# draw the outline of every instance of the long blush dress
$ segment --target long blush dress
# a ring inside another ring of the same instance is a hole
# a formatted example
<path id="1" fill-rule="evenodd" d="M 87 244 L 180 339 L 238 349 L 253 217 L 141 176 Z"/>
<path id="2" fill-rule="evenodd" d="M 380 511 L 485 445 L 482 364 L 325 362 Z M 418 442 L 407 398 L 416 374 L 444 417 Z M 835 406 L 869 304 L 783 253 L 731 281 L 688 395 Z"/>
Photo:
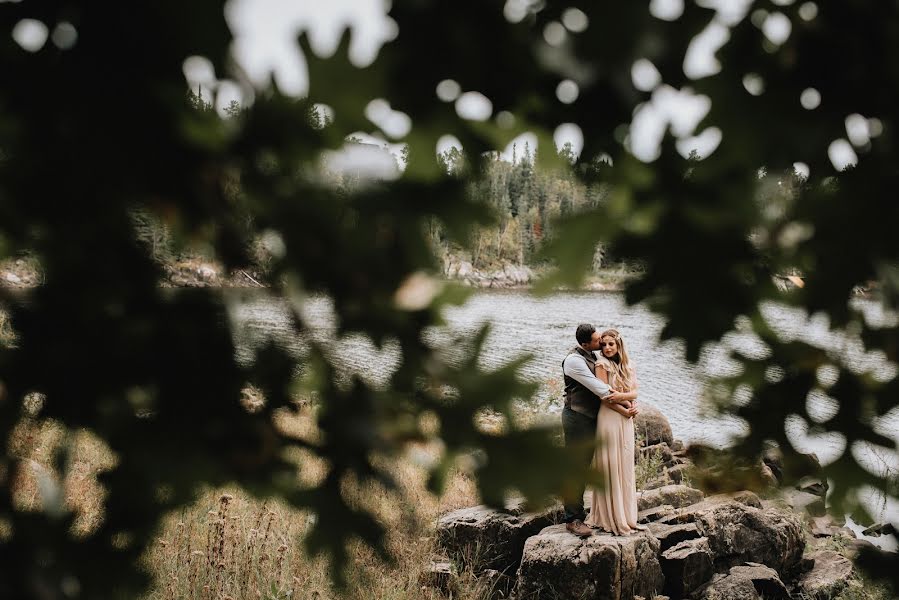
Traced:
<path id="1" fill-rule="evenodd" d="M 635 442 L 634 419 L 623 416 L 602 402 L 599 413 L 597 425 L 598 447 L 594 454 L 593 465 L 599 472 L 603 481 L 603 489 L 592 489 L 592 501 L 590 513 L 585 523 L 611 532 L 617 535 L 625 535 L 646 528 L 637 524 L 637 503 L 634 460 Z M 616 376 L 616 366 L 603 356 L 597 360 L 597 369 L 604 368 L 609 374 L 609 385 L 615 389 L 621 391 L 631 391 L 621 387 L 621 383 Z"/>

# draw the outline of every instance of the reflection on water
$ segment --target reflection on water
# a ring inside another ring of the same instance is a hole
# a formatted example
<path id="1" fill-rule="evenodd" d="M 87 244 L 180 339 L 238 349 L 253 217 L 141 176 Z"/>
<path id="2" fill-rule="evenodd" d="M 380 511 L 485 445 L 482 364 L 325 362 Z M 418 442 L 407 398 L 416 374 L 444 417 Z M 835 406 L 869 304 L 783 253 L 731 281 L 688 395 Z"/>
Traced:
<path id="1" fill-rule="evenodd" d="M 560 410 L 561 398 L 547 398 L 548 390 L 558 390 L 563 357 L 575 343 L 574 332 L 577 323 L 590 322 L 601 328 L 618 328 L 626 342 L 641 383 L 641 400 L 655 404 L 669 418 L 676 437 L 685 441 L 723 445 L 744 426 L 740 419 L 713 417 L 702 402 L 703 384 L 709 375 L 731 375 L 739 366 L 725 356 L 731 347 L 753 356 L 763 356 L 767 348 L 751 332 L 747 323 L 737 322 L 737 331 L 727 335 L 722 343 L 705 348 L 698 366 L 685 362 L 680 342 L 658 342 L 664 320 L 640 306 L 626 306 L 622 294 L 603 292 L 563 293 L 539 299 L 523 291 L 479 291 L 463 306 L 446 310 L 447 326 L 429 333 L 437 346 L 446 341 L 448 359 L 453 360 L 452 336 L 475 334 L 485 322 L 493 323 L 480 363 L 486 368 L 497 367 L 525 353 L 533 357 L 522 371 L 525 378 L 544 384 L 539 404 L 554 412 Z M 803 310 L 773 304 L 763 306 L 763 316 L 784 339 L 801 340 L 847 357 L 854 371 L 872 371 L 878 379 L 886 380 L 895 376 L 896 368 L 879 353 L 865 353 L 859 339 L 829 331 L 827 318 L 817 316 L 809 319 Z M 335 341 L 335 322 L 332 306 L 326 298 L 312 298 L 305 303 L 301 312 L 313 339 L 340 353 L 340 362 L 350 371 L 375 384 L 385 384 L 396 365 L 399 349 L 391 343 L 379 349 L 361 335 Z M 261 296 L 235 305 L 233 313 L 240 358 L 248 360 L 254 347 L 269 340 L 301 353 L 304 345 L 292 334 L 287 306 Z M 817 453 L 822 462 L 828 463 L 843 453 L 846 441 L 840 434 L 808 435 L 808 424 L 798 416 L 788 422 L 791 439 L 800 450 Z M 899 466 L 896 453 L 868 448 L 851 449 L 868 469 Z M 878 431 L 899 441 L 899 409 L 879 420 Z M 808 399 L 812 414 L 825 420 L 836 408 L 824 395 Z M 858 304 L 871 324 L 888 322 L 890 317 L 869 301 Z M 885 507 L 888 514 L 899 515 L 895 507 Z"/>

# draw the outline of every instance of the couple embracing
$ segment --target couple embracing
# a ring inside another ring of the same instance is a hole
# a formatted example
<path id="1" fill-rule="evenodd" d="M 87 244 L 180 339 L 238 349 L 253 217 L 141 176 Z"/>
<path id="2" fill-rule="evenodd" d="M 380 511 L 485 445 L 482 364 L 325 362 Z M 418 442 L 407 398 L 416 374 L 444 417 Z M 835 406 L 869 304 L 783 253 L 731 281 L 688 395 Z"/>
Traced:
<path id="1" fill-rule="evenodd" d="M 595 528 L 619 535 L 626 535 L 645 528 L 637 524 L 637 505 L 634 458 L 635 443 L 634 418 L 637 414 L 637 379 L 620 334 L 614 328 L 601 332 L 590 324 L 580 324 L 576 331 L 577 346 L 572 349 L 563 362 L 565 399 L 562 417 L 565 446 L 579 451 L 584 465 L 592 465 L 602 476 L 602 488 L 593 490 L 589 515 L 585 519 L 583 498 L 586 485 L 582 484 L 564 499 L 567 530 L 575 535 L 590 536 Z"/>

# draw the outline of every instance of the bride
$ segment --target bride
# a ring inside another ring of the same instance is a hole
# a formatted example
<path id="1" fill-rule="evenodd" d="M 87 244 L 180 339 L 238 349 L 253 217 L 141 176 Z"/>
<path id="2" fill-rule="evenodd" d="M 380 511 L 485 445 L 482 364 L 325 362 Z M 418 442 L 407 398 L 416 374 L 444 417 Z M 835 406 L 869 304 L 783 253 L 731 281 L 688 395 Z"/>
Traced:
<path id="1" fill-rule="evenodd" d="M 629 359 L 623 339 L 617 330 L 609 329 L 601 334 L 600 356 L 596 364 L 596 376 L 608 384 L 614 389 L 625 393 L 624 399 L 629 400 L 631 405 L 601 403 L 597 425 L 598 444 L 594 455 L 593 466 L 599 471 L 603 481 L 602 489 L 593 489 L 592 502 L 589 518 L 584 522 L 593 527 L 609 531 L 617 535 L 624 535 L 647 528 L 637 524 L 637 504 L 634 457 L 635 445 L 634 417 L 637 413 L 636 403 L 638 384 L 634 368 Z"/>

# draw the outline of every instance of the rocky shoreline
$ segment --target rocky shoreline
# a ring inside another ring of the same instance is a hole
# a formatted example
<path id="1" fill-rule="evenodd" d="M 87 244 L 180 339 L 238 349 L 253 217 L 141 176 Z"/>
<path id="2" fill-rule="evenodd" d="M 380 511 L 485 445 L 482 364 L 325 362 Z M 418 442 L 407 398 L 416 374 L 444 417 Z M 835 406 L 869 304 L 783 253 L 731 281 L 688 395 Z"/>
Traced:
<path id="1" fill-rule="evenodd" d="M 486 270 L 476 269 L 469 261 L 454 259 L 444 260 L 443 275 L 447 280 L 458 282 L 471 287 L 481 288 L 508 289 L 528 289 L 539 279 L 539 274 L 529 266 L 504 262 L 497 268 Z M 587 280 L 580 289 L 586 291 L 620 291 L 624 289 L 625 275 L 610 277 L 607 281 Z"/>
<path id="2" fill-rule="evenodd" d="M 526 512 L 522 502 L 512 502 L 503 511 L 482 506 L 459 509 L 443 515 L 437 523 L 436 538 L 441 555 L 435 558 L 424 583 L 450 592 L 456 584 L 455 574 L 468 568 L 492 590 L 490 597 L 529 600 L 564 598 L 668 600 L 687 598 L 696 600 L 835 599 L 859 583 L 851 558 L 869 542 L 855 539 L 855 534 L 823 511 L 827 484 L 822 480 L 805 479 L 800 485 L 784 489 L 779 479 L 777 454 L 766 456 L 764 468 L 771 473 L 770 487 L 761 497 L 753 491 L 708 495 L 690 484 L 689 474 L 695 467 L 682 443 L 674 439 L 666 418 L 646 402 L 636 424 L 641 445 L 636 452 L 641 459 L 651 456 L 658 469 L 657 476 L 646 478 L 638 492 L 638 521 L 648 529 L 625 537 L 599 531 L 584 539 L 569 534 L 561 522 L 562 509 L 559 504 L 537 512 Z"/>
<path id="3" fill-rule="evenodd" d="M 166 287 L 240 287 L 244 288 L 267 287 L 271 284 L 264 272 L 254 268 L 238 269 L 228 273 L 219 263 L 197 257 L 189 257 L 161 264 L 164 277 L 160 285 Z M 528 289 L 539 279 L 539 274 L 531 267 L 505 262 L 500 267 L 490 270 L 475 269 L 469 261 L 448 260 L 444 263 L 442 275 L 446 280 L 477 288 L 510 289 Z M 0 262 L 0 286 L 14 288 L 29 288 L 42 284 L 43 276 L 36 260 L 19 258 Z M 586 291 L 622 291 L 625 276 L 609 276 L 606 281 L 588 280 L 580 289 Z"/>
<path id="4" fill-rule="evenodd" d="M 161 264 L 163 279 L 160 283 L 162 287 L 212 287 L 243 288 L 266 287 L 270 285 L 265 275 L 256 269 L 248 268 L 227 272 L 219 263 L 199 258 L 185 258 Z M 32 258 L 18 258 L 0 262 L 0 287 L 19 289 L 32 288 L 43 284 L 43 274 L 37 261 Z"/>

